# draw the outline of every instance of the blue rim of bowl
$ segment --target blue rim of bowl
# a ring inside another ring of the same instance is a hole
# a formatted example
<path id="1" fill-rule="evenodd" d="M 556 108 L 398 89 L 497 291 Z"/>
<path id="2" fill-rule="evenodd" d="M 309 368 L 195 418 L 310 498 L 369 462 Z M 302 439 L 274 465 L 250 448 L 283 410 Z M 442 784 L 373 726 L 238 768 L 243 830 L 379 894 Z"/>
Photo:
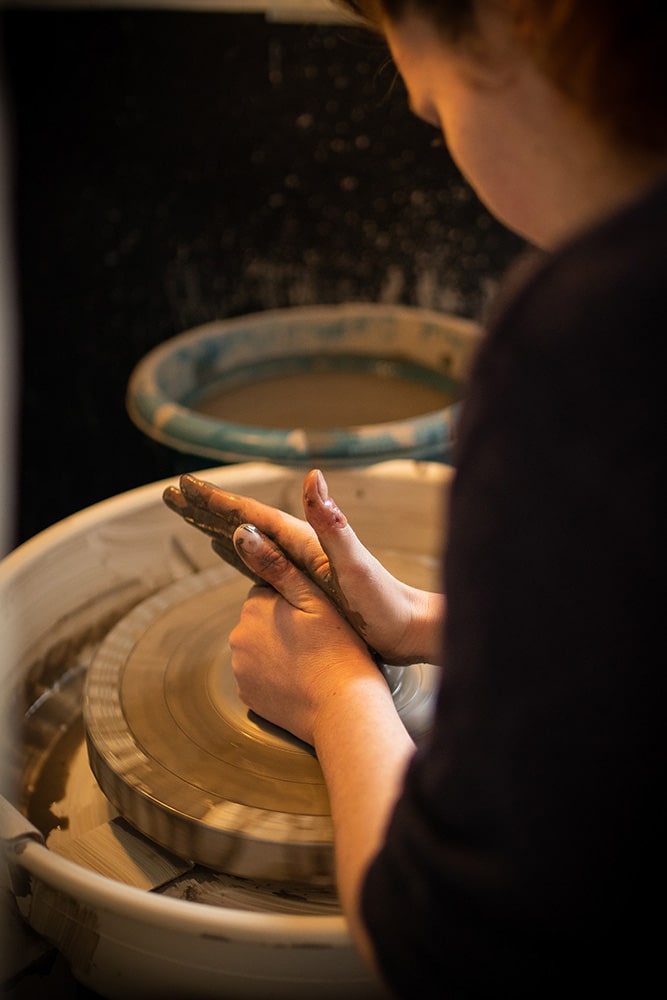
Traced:
<path id="1" fill-rule="evenodd" d="M 206 344 L 206 327 L 200 327 L 170 339 L 149 352 L 137 365 L 128 382 L 126 405 L 130 417 L 137 427 L 154 440 L 179 452 L 220 462 L 265 461 L 294 466 L 325 462 L 328 466 L 369 464 L 390 459 L 436 459 L 446 462 L 451 461 L 461 403 L 455 402 L 445 408 L 404 419 L 373 424 L 313 430 L 302 428 L 269 428 L 227 421 L 204 415 L 169 397 L 160 384 L 161 367 L 170 362 L 181 346 L 184 352 L 194 343 Z M 330 314 L 350 314 L 350 307 L 334 306 L 274 310 L 207 325 L 216 328 L 218 338 L 224 325 L 243 330 L 243 324 L 251 326 L 254 321 L 267 322 L 269 318 Z M 408 314 L 413 321 L 425 315 L 441 325 L 448 317 L 411 307 L 364 306 L 362 316 L 388 315 L 393 318 Z M 464 336 L 469 337 L 476 328 L 472 322 L 455 318 Z"/>

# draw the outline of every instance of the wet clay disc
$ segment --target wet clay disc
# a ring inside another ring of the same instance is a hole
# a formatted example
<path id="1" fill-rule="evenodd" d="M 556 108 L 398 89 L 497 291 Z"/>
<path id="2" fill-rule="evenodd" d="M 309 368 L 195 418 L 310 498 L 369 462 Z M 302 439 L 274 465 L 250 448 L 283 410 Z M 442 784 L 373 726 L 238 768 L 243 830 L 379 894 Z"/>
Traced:
<path id="1" fill-rule="evenodd" d="M 249 582 L 224 564 L 178 581 L 138 605 L 112 629 L 100 646 L 89 669 L 84 692 L 83 714 L 90 765 L 101 789 L 126 820 L 151 839 L 177 855 L 221 872 L 249 877 L 310 880 L 325 883 L 333 880 L 332 823 L 322 773 L 312 748 L 250 713 L 237 696 L 227 637 L 237 621 Z M 421 664 L 406 668 L 387 668 L 386 676 L 399 712 L 416 739 L 429 724 L 439 668 Z"/>

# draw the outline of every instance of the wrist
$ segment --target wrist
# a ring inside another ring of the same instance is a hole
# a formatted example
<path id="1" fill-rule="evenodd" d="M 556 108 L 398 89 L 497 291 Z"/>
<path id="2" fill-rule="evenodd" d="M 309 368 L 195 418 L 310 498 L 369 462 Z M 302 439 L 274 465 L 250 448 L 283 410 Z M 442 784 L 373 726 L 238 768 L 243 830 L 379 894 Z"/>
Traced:
<path id="1" fill-rule="evenodd" d="M 411 621 L 406 635 L 404 663 L 416 663 L 421 662 L 442 665 L 443 630 L 446 611 L 446 598 L 441 594 L 417 590 L 413 590 L 411 598 L 412 604 Z"/>
<path id="2" fill-rule="evenodd" d="M 376 712 L 385 717 L 394 716 L 398 719 L 390 688 L 382 672 L 370 657 L 360 657 L 360 663 L 346 662 L 344 670 L 340 671 L 332 666 L 326 692 L 320 694 L 312 725 L 312 742 L 319 756 L 320 750 L 332 740 L 367 738 L 373 741 L 377 724 Z"/>

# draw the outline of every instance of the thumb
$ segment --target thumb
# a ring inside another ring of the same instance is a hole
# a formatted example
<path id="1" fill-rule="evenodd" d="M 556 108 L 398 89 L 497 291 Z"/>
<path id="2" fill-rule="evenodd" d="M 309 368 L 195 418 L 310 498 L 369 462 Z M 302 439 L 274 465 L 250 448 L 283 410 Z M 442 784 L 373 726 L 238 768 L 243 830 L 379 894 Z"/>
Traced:
<path id="1" fill-rule="evenodd" d="M 251 524 L 243 523 L 236 528 L 233 535 L 233 542 L 236 552 L 250 570 L 263 581 L 271 586 L 295 607 L 302 606 L 304 598 L 313 590 L 310 581 L 288 558 L 278 545 Z"/>
<path id="2" fill-rule="evenodd" d="M 303 486 L 303 504 L 306 518 L 316 533 L 320 543 L 330 562 L 334 575 L 339 574 L 345 569 L 350 570 L 354 567 L 358 572 L 375 566 L 376 560 L 360 541 L 344 514 L 330 495 L 324 475 L 318 468 L 309 472 L 305 478 Z"/>

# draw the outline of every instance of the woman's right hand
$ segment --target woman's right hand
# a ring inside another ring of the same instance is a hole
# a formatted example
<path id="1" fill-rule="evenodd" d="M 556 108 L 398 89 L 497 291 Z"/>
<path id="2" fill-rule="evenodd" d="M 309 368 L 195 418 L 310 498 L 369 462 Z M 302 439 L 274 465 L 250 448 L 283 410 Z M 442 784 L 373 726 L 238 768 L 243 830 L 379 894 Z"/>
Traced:
<path id="1" fill-rule="evenodd" d="M 277 543 L 294 564 L 308 573 L 334 601 L 364 640 L 387 664 L 404 665 L 421 661 L 440 663 L 440 646 L 445 603 L 443 596 L 414 588 L 393 577 L 359 540 L 344 514 L 329 495 L 326 481 L 320 469 L 313 469 L 305 476 L 302 496 L 306 521 L 249 497 L 229 493 L 190 475 L 181 478 L 181 488 L 189 501 L 206 510 L 207 515 L 222 518 L 231 515 L 238 521 L 251 524 Z"/>
<path id="2" fill-rule="evenodd" d="M 341 595 L 347 617 L 370 646 L 388 663 L 402 665 L 420 661 L 440 662 L 440 646 L 445 607 L 445 597 L 412 587 L 395 578 L 360 542 L 345 515 L 330 496 L 325 478 L 319 469 L 308 472 L 303 485 L 303 504 L 306 517 L 317 537 L 320 549 L 319 555 L 313 554 L 316 564 L 316 572 Z"/>

